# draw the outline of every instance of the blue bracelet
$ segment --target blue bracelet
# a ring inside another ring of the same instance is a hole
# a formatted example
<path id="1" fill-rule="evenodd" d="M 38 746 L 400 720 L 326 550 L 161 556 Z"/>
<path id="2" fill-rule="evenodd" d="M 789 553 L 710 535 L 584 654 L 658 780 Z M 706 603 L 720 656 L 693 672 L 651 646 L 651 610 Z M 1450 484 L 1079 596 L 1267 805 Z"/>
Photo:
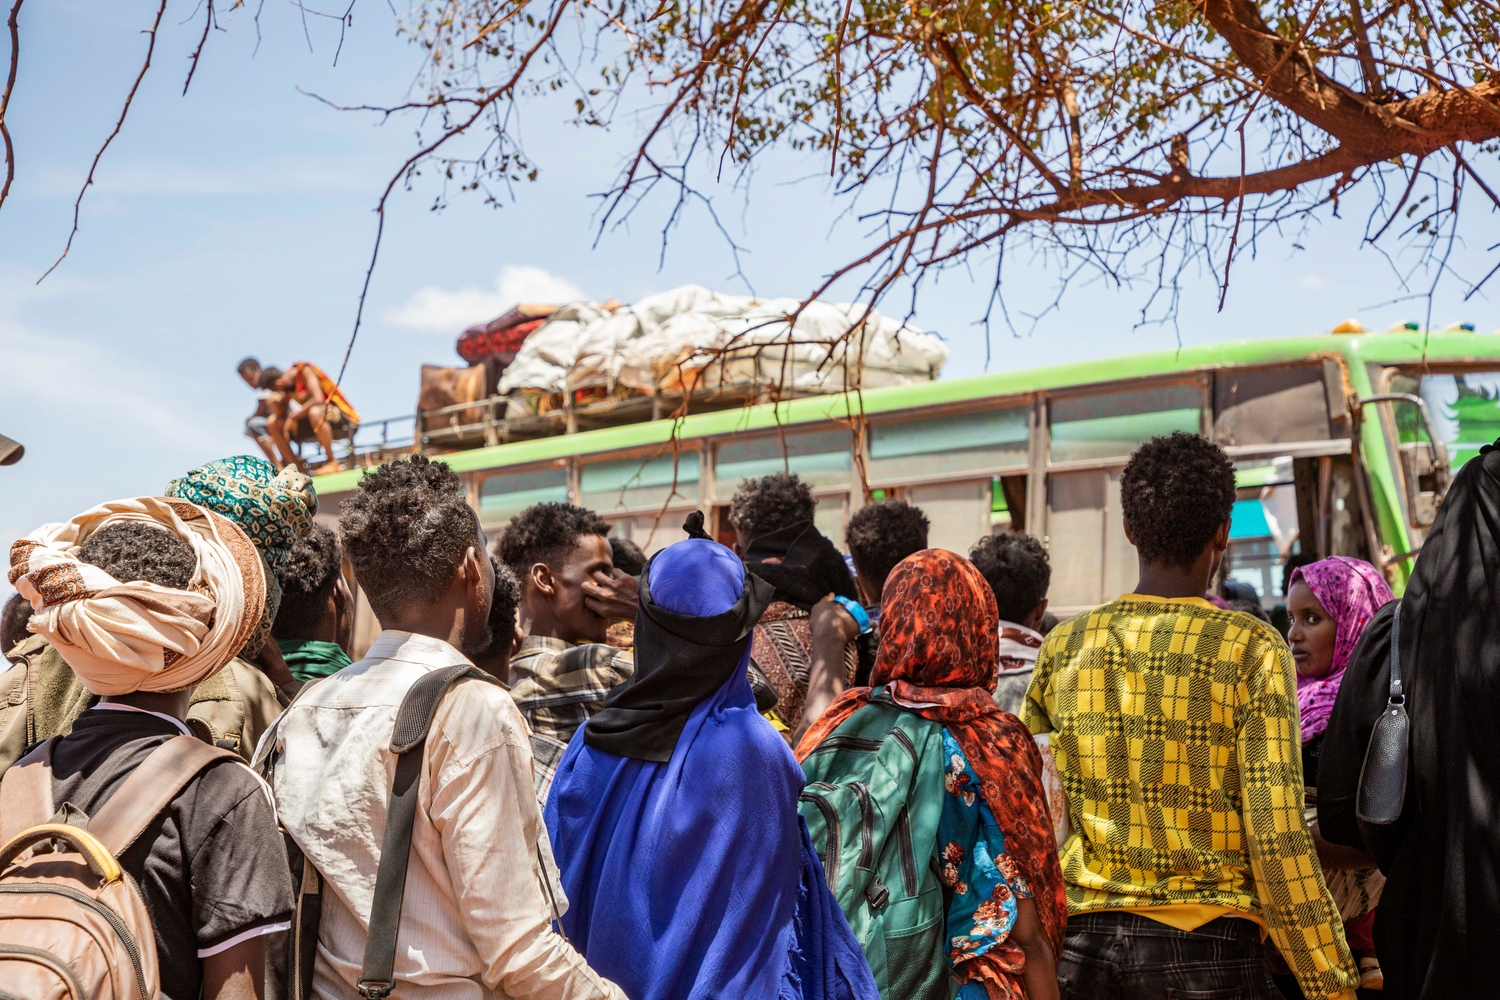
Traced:
<path id="1" fill-rule="evenodd" d="M 834 600 L 843 607 L 855 620 L 859 628 L 859 635 L 863 635 L 872 631 L 873 625 L 868 613 L 859 602 L 846 597 L 835 595 Z"/>

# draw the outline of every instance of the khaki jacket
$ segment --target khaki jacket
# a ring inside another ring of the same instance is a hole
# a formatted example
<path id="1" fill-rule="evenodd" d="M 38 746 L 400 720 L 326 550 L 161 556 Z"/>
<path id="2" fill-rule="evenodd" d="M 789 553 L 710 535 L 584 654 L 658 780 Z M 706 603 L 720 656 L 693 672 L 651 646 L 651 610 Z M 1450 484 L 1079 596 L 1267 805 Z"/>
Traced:
<path id="1" fill-rule="evenodd" d="M 70 732 L 73 722 L 99 699 L 85 688 L 60 654 L 41 637 L 33 635 L 10 651 L 21 659 L 0 675 L 0 776 L 32 747 L 43 740 Z M 186 721 L 190 729 L 210 743 L 235 751 L 249 761 L 260 737 L 284 707 L 271 680 L 256 666 L 238 658 L 196 686 Z"/>

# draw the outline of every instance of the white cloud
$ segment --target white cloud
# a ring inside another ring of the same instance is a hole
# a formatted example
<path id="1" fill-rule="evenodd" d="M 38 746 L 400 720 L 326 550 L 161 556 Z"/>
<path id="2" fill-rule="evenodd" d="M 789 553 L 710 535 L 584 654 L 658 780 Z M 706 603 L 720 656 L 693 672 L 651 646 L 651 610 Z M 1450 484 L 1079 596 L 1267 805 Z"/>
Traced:
<path id="1" fill-rule="evenodd" d="M 572 282 L 538 267 L 525 265 L 505 265 L 495 280 L 493 291 L 471 286 L 452 291 L 432 286 L 421 288 L 402 305 L 383 313 L 383 319 L 400 326 L 455 336 L 466 327 L 497 317 L 518 303 L 564 303 L 588 298 L 587 294 Z"/>
<path id="2" fill-rule="evenodd" d="M 1327 288 L 1328 284 L 1327 280 L 1320 275 L 1315 273 L 1311 273 L 1301 276 L 1295 283 L 1296 288 L 1306 290 L 1319 290 Z"/>

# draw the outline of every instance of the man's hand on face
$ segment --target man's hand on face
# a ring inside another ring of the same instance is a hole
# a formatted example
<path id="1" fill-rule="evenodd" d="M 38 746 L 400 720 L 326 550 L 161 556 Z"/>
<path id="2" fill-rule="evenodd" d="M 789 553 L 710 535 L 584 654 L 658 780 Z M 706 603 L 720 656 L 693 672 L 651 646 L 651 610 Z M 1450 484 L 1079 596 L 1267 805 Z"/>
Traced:
<path id="1" fill-rule="evenodd" d="M 639 580 L 615 568 L 610 574 L 594 572 L 592 579 L 582 584 L 585 607 L 599 616 L 614 620 L 634 620 L 638 605 Z"/>

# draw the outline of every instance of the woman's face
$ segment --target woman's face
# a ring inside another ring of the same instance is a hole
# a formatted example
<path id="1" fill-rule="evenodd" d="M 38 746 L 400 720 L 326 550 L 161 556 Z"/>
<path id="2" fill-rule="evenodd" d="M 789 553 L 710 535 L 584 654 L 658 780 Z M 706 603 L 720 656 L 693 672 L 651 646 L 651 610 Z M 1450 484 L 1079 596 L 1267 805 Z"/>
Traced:
<path id="1" fill-rule="evenodd" d="M 1287 608 L 1291 624 L 1288 639 L 1299 676 L 1316 679 L 1327 676 L 1332 666 L 1338 624 L 1325 610 L 1308 585 L 1300 579 L 1292 584 L 1288 595 Z"/>

